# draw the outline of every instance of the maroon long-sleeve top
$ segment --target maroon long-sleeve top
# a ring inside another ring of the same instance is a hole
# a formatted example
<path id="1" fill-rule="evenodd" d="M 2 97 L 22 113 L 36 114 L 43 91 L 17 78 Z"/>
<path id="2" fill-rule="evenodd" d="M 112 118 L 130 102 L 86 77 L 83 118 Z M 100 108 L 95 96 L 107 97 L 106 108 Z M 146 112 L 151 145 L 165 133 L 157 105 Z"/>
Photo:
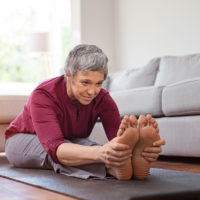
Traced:
<path id="1" fill-rule="evenodd" d="M 26 133 L 37 134 L 38 137 L 42 145 L 46 151 L 57 164 L 59 162 L 56 155 L 56 150 L 60 144 L 64 143 L 64 138 L 68 139 L 77 138 L 85 138 L 89 136 L 99 116 L 101 120 L 108 139 L 110 140 L 115 137 L 120 124 L 120 117 L 118 109 L 114 101 L 106 90 L 102 89 L 95 99 L 88 105 L 76 104 L 68 97 L 66 90 L 66 81 L 63 75 L 49 80 L 42 83 L 33 91 L 24 107 L 23 111 L 17 116 L 15 120 L 11 122 L 5 133 L 6 139 L 18 133 Z"/>

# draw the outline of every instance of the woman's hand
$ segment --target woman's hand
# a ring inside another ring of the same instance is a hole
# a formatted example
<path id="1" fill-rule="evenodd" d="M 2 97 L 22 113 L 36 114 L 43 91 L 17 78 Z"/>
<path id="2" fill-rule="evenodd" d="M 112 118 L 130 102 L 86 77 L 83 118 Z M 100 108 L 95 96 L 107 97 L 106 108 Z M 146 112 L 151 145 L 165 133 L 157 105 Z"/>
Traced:
<path id="1" fill-rule="evenodd" d="M 121 144 L 117 142 L 117 138 L 114 138 L 114 139 L 102 146 L 100 155 L 102 163 L 103 162 L 104 162 L 107 168 L 114 167 L 118 167 L 122 166 L 126 163 L 127 159 L 128 159 L 132 156 L 132 152 L 129 146 L 125 144 Z"/>
<path id="2" fill-rule="evenodd" d="M 147 161 L 152 162 L 156 161 L 158 159 L 160 151 L 161 152 L 162 152 L 162 148 L 159 146 L 165 145 L 165 140 L 161 138 L 160 140 L 154 142 L 152 147 L 146 147 L 143 151 L 142 155 Z"/>

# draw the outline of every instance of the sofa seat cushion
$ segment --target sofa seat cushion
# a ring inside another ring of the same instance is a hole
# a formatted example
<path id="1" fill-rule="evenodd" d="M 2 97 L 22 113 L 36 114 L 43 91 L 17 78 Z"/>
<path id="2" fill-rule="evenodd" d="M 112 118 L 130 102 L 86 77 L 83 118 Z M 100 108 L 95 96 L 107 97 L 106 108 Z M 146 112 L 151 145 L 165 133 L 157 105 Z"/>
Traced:
<path id="1" fill-rule="evenodd" d="M 199 93 L 200 87 L 200 78 L 195 78 L 185 81 L 183 81 L 167 86 L 163 89 L 162 100 L 162 109 L 165 116 L 170 116 L 187 115 L 191 115 L 200 114 L 200 91 Z"/>
<path id="2" fill-rule="evenodd" d="M 121 116 L 128 114 L 128 115 L 132 114 L 138 116 L 141 114 L 150 114 L 154 116 L 161 116 L 163 115 L 161 107 L 161 99 L 162 91 L 163 87 L 161 86 L 153 87 L 155 86 L 151 86 L 149 87 L 144 87 L 135 89 L 123 90 L 125 91 L 112 92 L 110 93 L 117 105 Z"/>
<path id="3" fill-rule="evenodd" d="M 200 120 L 200 116 L 196 115 L 194 116 L 187 116 L 169 117 L 157 118 L 156 120 L 158 123 L 159 127 L 159 131 L 160 137 L 165 139 L 166 143 L 166 145 L 162 146 L 163 151 L 159 154 L 161 155 L 170 156 L 174 156 L 195 157 L 200 157 L 200 147 L 199 143 L 200 139 L 199 128 Z"/>
<path id="4" fill-rule="evenodd" d="M 200 54 L 191 54 L 193 55 L 179 56 L 166 56 L 161 58 L 159 69 L 158 73 L 156 78 L 155 85 L 167 85 L 184 80 L 193 78 L 198 77 L 200 77 Z"/>

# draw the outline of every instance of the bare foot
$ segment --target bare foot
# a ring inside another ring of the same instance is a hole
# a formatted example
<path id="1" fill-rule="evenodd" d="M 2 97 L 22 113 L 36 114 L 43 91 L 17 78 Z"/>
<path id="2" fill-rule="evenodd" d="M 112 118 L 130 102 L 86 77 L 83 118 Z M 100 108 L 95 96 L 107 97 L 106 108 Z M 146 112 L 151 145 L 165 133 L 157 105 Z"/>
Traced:
<path id="1" fill-rule="evenodd" d="M 153 119 L 151 115 L 143 116 L 145 115 L 141 115 L 138 120 L 139 134 L 139 140 L 135 147 L 134 151 L 133 152 L 132 162 L 133 166 L 133 174 L 135 178 L 140 179 L 146 179 L 149 174 L 150 166 L 150 162 L 148 161 L 144 158 L 141 155 L 145 147 L 149 147 L 152 146 L 153 142 L 158 140 L 160 139 L 158 125 L 154 118 Z"/>
<path id="2" fill-rule="evenodd" d="M 122 144 L 126 144 L 129 145 L 131 150 L 133 151 L 135 145 L 138 141 L 139 137 L 139 131 L 137 127 L 137 119 L 133 116 L 127 117 L 129 116 L 125 116 L 122 121 L 117 134 L 117 142 Z M 133 174 L 132 162 L 132 158 L 129 158 L 126 163 L 126 164 L 121 167 L 115 168 L 110 168 L 108 172 L 119 180 L 128 180 L 132 178 Z"/>

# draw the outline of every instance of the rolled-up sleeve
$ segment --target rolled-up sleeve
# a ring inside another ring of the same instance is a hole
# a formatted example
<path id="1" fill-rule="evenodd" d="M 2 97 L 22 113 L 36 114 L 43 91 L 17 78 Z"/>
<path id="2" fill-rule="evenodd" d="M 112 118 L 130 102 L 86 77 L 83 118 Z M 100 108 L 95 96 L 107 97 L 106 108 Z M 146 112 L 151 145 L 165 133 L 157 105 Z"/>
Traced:
<path id="1" fill-rule="evenodd" d="M 59 119 L 58 121 L 58 116 L 61 115 L 61 110 L 57 104 L 55 99 L 49 94 L 42 90 L 36 90 L 32 93 L 30 101 L 30 111 L 34 128 L 40 142 L 44 148 L 46 152 L 50 155 L 52 159 L 55 163 L 59 163 L 59 161 L 56 154 L 57 149 L 60 144 L 64 143 L 64 137 L 61 129 Z"/>

